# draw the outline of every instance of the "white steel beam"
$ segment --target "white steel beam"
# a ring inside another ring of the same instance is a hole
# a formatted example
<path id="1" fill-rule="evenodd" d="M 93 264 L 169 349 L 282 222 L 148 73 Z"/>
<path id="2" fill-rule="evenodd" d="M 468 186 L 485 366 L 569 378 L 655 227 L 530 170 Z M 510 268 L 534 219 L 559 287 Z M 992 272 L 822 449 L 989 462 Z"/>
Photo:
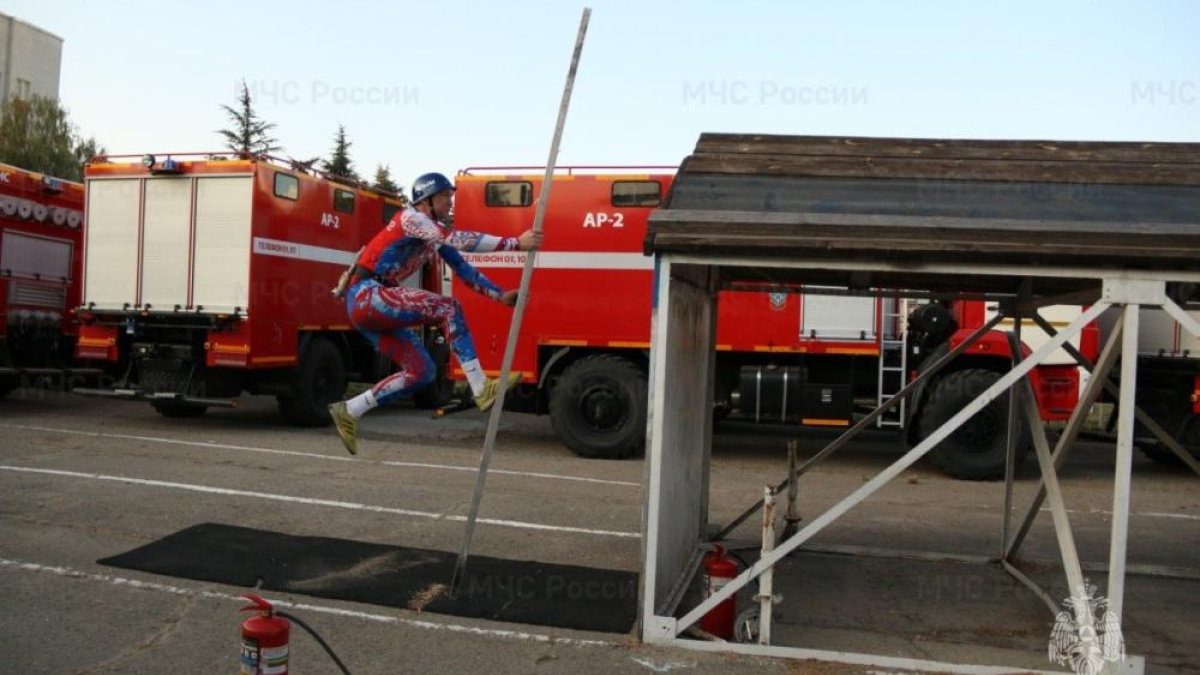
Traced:
<path id="1" fill-rule="evenodd" d="M 1108 590 L 1109 611 L 1114 612 L 1119 624 L 1122 618 L 1131 488 L 1131 474 L 1135 412 L 1137 364 L 1137 351 L 1140 313 L 1137 305 L 1126 306 L 1123 322 L 1121 377 L 1116 462 L 1114 484 L 1114 498 L 1110 552 Z"/>
<path id="2" fill-rule="evenodd" d="M 1162 308 L 1176 320 L 1183 328 L 1187 330 L 1195 336 L 1200 338 L 1200 324 L 1173 301 L 1165 298 L 1162 304 Z"/>
<path id="3" fill-rule="evenodd" d="M 1086 597 L 1085 582 L 1064 499 L 1044 431 L 1040 423 L 1040 416 L 1032 386 L 1026 381 L 1022 387 L 1012 393 L 1019 394 L 1025 418 L 1032 428 L 1034 446 L 1046 491 L 1064 569 L 1072 598 Z M 1089 606 L 1083 606 L 1082 615 L 1077 617 L 1081 625 L 1094 626 Z"/>

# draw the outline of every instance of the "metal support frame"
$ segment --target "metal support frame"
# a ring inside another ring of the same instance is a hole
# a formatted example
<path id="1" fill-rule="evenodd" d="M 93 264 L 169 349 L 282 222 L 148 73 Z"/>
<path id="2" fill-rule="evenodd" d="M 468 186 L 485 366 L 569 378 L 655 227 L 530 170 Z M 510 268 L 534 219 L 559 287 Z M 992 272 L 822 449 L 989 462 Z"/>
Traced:
<path id="1" fill-rule="evenodd" d="M 1100 315 L 1111 303 L 1103 299 L 1080 314 L 1070 325 L 1011 370 L 924 440 L 871 480 L 816 518 L 798 533 L 784 542 L 717 592 L 713 594 L 678 620 L 670 619 L 671 623 L 659 624 L 664 628 L 670 625 L 670 637 L 677 637 L 681 631 L 698 622 L 701 617 L 745 586 L 813 536 L 903 472 L 1000 395 L 1026 376 L 1029 372 Z"/>
<path id="2" fill-rule="evenodd" d="M 817 659 L 864 665 L 975 674 L 1012 673 L 1012 668 L 956 664 L 768 645 L 771 638 L 770 589 L 774 565 L 903 472 L 1003 393 L 1010 389 L 1009 428 L 1016 431 L 1023 422 L 1033 431 L 1033 441 L 1042 478 L 1033 504 L 1015 529 L 1013 515 L 1016 445 L 1006 447 L 1005 511 L 999 558 L 982 559 L 976 562 L 998 562 L 1007 572 L 1029 587 L 1053 612 L 1059 609 L 1055 600 L 1012 563 L 1043 502 L 1049 501 L 1062 561 L 1073 599 L 1085 595 L 1084 571 L 1108 571 L 1108 611 L 1123 613 L 1124 575 L 1142 568 L 1127 565 L 1130 472 L 1135 418 L 1178 453 L 1187 453 L 1134 404 L 1136 392 L 1136 359 L 1123 359 L 1121 387 L 1108 380 L 1121 352 L 1137 354 L 1137 311 L 1140 306 L 1161 306 L 1190 331 L 1200 335 L 1200 325 L 1165 296 L 1167 274 L 1011 267 L 973 270 L 977 274 L 1011 275 L 1022 269 L 1025 277 L 1057 276 L 1096 280 L 1102 291 L 1081 293 L 1096 302 L 1060 332 L 1038 315 L 1037 308 L 1056 303 L 1022 294 L 1002 299 L 1004 310 L 863 419 L 797 468 L 790 457 L 788 477 L 714 537 L 723 539 L 768 502 L 776 512 L 775 498 L 788 487 L 789 515 L 795 515 L 795 482 L 811 468 L 841 448 L 886 411 L 912 393 L 1008 315 L 1016 320 L 1013 338 L 1019 346 L 1022 320 L 1033 319 L 1051 338 L 1026 358 L 1015 348 L 1012 369 L 930 435 L 865 484 L 773 546 L 764 545 L 761 558 L 721 589 L 676 619 L 674 612 L 642 616 L 642 636 L 647 642 L 707 651 L 730 651 L 759 655 Z M 1114 495 L 1112 534 L 1108 565 L 1080 561 L 1057 474 L 1076 441 L 1090 407 L 1104 389 L 1122 398 Z M 1061 347 L 1093 374 L 1054 449 L 1050 448 L 1028 374 Z M 766 635 L 761 644 L 717 643 L 686 639 L 700 618 L 758 578 L 760 621 Z M 1123 309 L 1117 333 L 1109 339 L 1094 366 L 1068 342 L 1111 306 Z M 688 254 L 671 255 L 661 262 L 665 270 L 672 262 L 700 267 L 723 267 L 761 264 L 802 268 L 857 269 L 863 265 L 848 261 L 765 262 L 747 258 L 712 260 Z M 1107 672 L 1140 673 L 1145 666 L 1142 657 L 1126 656 L 1124 661 L 1108 664 Z M 935 265 L 921 271 L 955 274 L 967 273 L 951 265 Z M 1156 569 L 1138 573 L 1193 578 L 1177 571 Z M 1094 625 L 1089 607 L 1077 615 L 1081 625 Z M 649 511 L 658 512 L 652 480 Z M 1200 280 L 1200 273 L 1186 272 L 1179 278 Z M 764 514 L 764 536 L 767 532 L 768 514 Z M 661 298 L 672 295 L 664 285 Z M 661 522 L 661 516 L 654 516 L 647 522 Z"/>
<path id="3" fill-rule="evenodd" d="M 1056 446 L 1053 455 L 1053 466 L 1057 470 L 1062 467 L 1072 448 L 1089 410 L 1103 387 L 1119 352 L 1120 338 L 1123 328 L 1123 321 L 1118 324 L 1104 347 L 1095 368 L 1089 362 L 1084 366 L 1091 371 L 1092 375 Z M 1043 478 L 1039 483 L 1037 493 L 1026 511 L 1021 524 L 1012 538 L 1004 540 L 1001 556 L 1004 561 L 1010 561 L 1027 535 L 1044 502 L 1046 495 L 1045 483 Z M 1049 328 L 1047 334 L 1052 335 L 1055 330 L 1039 315 L 1034 314 L 1034 318 L 1044 329 Z M 1126 309 L 1121 309 L 1122 319 Z"/>

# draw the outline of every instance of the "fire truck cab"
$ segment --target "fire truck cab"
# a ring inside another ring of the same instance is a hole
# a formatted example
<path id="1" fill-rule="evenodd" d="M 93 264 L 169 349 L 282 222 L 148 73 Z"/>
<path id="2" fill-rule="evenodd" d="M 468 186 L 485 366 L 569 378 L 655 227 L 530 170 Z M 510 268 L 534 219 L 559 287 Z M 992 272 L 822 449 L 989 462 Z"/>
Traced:
<path id="1" fill-rule="evenodd" d="M 241 392 L 276 396 L 283 418 L 295 425 L 328 424 L 327 405 L 343 397 L 348 380 L 375 381 L 393 369 L 348 322 L 344 303 L 330 294 L 342 271 L 403 205 L 400 197 L 346 182 L 297 164 L 268 157 L 174 154 L 98 158 L 86 166 L 87 218 L 78 358 L 115 365 L 117 384 L 106 389 L 77 389 L 79 394 L 149 401 L 165 417 L 199 416 L 210 406 L 233 406 Z M 419 285 L 438 276 L 427 269 L 406 282 Z"/>
<path id="2" fill-rule="evenodd" d="M 79 302 L 84 185 L 0 163 L 0 397 L 7 395 L 22 385 L 49 382 L 59 386 L 97 375 L 97 371 L 70 367 L 77 336 L 74 311 Z"/>
<path id="3" fill-rule="evenodd" d="M 586 457 L 623 458 L 642 450 L 646 433 L 648 353 L 651 327 L 654 260 L 641 253 L 649 214 L 667 199 L 674 173 L 661 167 L 566 167 L 557 172 L 544 223 L 545 242 L 539 253 L 513 367 L 524 379 L 509 400 L 513 409 L 549 414 L 557 436 L 574 451 Z M 870 410 L 900 390 L 931 358 L 953 347 L 995 314 L 982 302 L 912 304 L 884 295 L 872 298 L 780 292 L 725 291 L 719 294 L 714 415 L 758 422 L 835 428 L 851 426 L 855 415 Z M 880 427 L 903 430 L 911 443 L 960 409 L 1012 366 L 1007 336 L 995 330 L 947 368 L 908 406 L 879 420 Z M 545 170 L 537 167 L 466 168 L 457 176 L 456 227 L 512 237 L 531 226 Z M 948 474 L 967 479 L 992 479 L 1003 475 L 1007 424 L 1002 406 L 991 406 L 933 451 L 933 461 Z M 462 303 L 485 370 L 499 370 L 511 314 L 455 283 L 451 292 Z M 1033 378 L 1043 418 L 1066 420 L 1079 394 L 1080 373 L 1070 356 L 1060 351 L 1053 365 L 1040 368 Z M 509 252 L 465 256 L 504 288 L 517 286 L 526 254 Z M 1051 321 L 1070 321 L 1080 310 L 1064 306 L 1050 311 Z M 1092 328 L 1077 346 L 1094 357 L 1097 332 Z M 1030 323 L 1024 335 L 1040 340 L 1040 331 Z M 1029 450 L 1029 438 L 1021 438 L 1018 453 Z"/>

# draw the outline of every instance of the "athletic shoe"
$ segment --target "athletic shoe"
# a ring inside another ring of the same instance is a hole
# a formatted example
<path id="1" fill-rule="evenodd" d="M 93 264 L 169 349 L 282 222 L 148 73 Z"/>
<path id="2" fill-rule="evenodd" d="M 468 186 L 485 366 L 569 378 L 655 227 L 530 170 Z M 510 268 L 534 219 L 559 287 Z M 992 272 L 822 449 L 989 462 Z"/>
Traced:
<path id="1" fill-rule="evenodd" d="M 352 455 L 357 455 L 357 433 L 358 419 L 349 414 L 345 401 L 339 401 L 329 406 L 329 412 L 335 427 L 347 451 Z"/>
<path id="2" fill-rule="evenodd" d="M 474 402 L 481 412 L 486 412 L 493 406 L 499 394 L 500 388 L 500 382 L 498 378 L 496 379 L 488 379 L 485 384 L 483 393 L 478 396 L 474 397 Z M 511 388 L 519 382 L 521 378 L 520 373 L 510 373 L 507 389 Z"/>

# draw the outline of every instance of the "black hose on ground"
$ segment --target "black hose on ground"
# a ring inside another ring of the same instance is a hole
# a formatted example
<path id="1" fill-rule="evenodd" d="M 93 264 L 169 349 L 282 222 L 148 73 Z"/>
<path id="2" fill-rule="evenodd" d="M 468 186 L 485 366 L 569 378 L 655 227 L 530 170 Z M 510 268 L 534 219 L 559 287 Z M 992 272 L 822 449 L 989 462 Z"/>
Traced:
<path id="1" fill-rule="evenodd" d="M 275 610 L 275 614 L 285 618 L 301 627 L 312 636 L 325 651 L 339 668 L 344 675 L 351 675 L 351 673 L 332 649 L 320 635 L 316 631 L 303 621 L 297 617 L 289 613 L 283 611 Z"/>

